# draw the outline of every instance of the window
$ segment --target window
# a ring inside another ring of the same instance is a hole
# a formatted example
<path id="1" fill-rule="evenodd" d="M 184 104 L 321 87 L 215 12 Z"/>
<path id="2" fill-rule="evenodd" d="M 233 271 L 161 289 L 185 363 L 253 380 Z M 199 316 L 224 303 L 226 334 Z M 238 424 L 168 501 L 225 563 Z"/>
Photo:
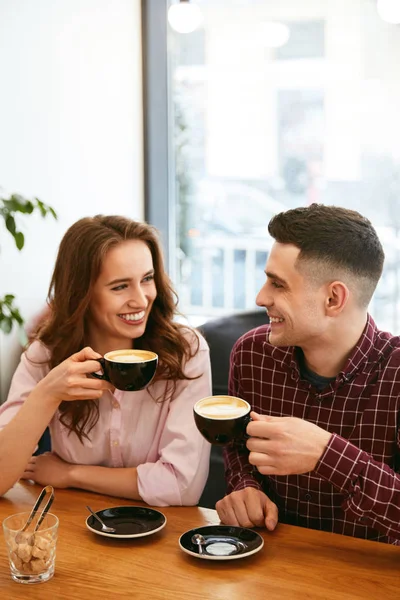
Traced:
<path id="1" fill-rule="evenodd" d="M 275 50 L 275 58 L 280 60 L 291 59 L 297 60 L 305 58 L 320 58 L 324 57 L 325 51 L 325 25 L 324 21 L 314 20 L 316 21 L 292 22 L 285 23 L 289 27 L 290 35 L 288 42 Z"/>
<path id="2" fill-rule="evenodd" d="M 267 0 L 197 0 L 205 18 L 202 28 L 192 34 L 177 34 L 167 24 L 167 1 L 147 0 L 145 13 L 147 97 L 147 114 L 149 219 L 162 229 L 168 242 L 170 271 L 179 292 L 181 308 L 195 323 L 224 313 L 253 308 L 271 242 L 266 229 L 269 219 L 279 211 L 313 202 L 342 205 L 359 211 L 372 219 L 386 251 L 385 271 L 369 309 L 380 327 L 400 334 L 400 122 L 397 115 L 400 104 L 400 28 L 383 23 L 370 0 L 282 0 L 278 3 Z M 279 23 L 288 29 L 289 37 L 281 47 L 267 32 L 269 23 Z M 162 62 L 150 63 L 156 50 Z M 161 163 L 160 149 L 166 163 Z M 160 76 L 160 63 L 165 67 Z"/>

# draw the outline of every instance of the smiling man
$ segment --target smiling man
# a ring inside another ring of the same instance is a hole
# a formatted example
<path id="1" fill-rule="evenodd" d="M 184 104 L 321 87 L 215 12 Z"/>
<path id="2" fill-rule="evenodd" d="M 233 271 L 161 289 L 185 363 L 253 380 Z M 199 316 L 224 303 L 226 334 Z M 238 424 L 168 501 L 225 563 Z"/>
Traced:
<path id="1" fill-rule="evenodd" d="M 368 311 L 368 305 L 382 272 L 384 253 L 376 232 L 368 220 L 356 212 L 337 207 L 315 204 L 277 214 L 269 224 L 269 232 L 275 241 L 266 265 L 266 281 L 257 298 L 257 304 L 266 308 L 271 323 L 248 332 L 237 341 L 231 355 L 229 394 L 248 400 L 254 411 L 246 432 L 251 436 L 246 445 L 229 446 L 225 452 L 226 474 L 229 494 L 215 505 L 221 519 L 226 524 L 246 526 L 265 526 L 272 531 L 279 520 L 291 524 L 392 543 L 400 543 L 400 441 L 399 430 L 400 402 L 400 338 L 378 330 Z"/>

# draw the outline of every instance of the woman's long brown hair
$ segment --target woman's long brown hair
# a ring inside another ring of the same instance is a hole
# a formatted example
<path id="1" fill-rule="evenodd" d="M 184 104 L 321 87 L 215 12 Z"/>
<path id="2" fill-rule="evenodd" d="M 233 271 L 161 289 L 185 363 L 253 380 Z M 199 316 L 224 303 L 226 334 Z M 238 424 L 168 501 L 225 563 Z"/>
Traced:
<path id="1" fill-rule="evenodd" d="M 93 286 L 99 276 L 104 258 L 111 248 L 127 240 L 141 240 L 149 247 L 152 257 L 157 295 L 152 307 L 143 336 L 134 340 L 135 348 L 148 349 L 159 354 L 159 365 L 155 379 L 168 379 L 170 394 L 174 391 L 177 380 L 188 379 L 183 372 L 184 363 L 198 352 L 198 337 L 192 334 L 197 343 L 193 348 L 192 341 L 184 332 L 185 326 L 172 321 L 177 312 L 177 296 L 164 269 L 161 248 L 156 229 L 145 223 L 133 221 L 121 216 L 97 216 L 80 219 L 68 229 L 61 242 L 48 293 L 49 314 L 47 319 L 39 329 L 36 337 L 50 349 L 51 355 L 49 365 L 52 369 L 70 356 L 89 344 L 86 327 Z M 60 421 L 82 441 L 98 421 L 99 411 L 97 402 L 83 400 L 72 402 L 62 402 L 60 406 Z"/>

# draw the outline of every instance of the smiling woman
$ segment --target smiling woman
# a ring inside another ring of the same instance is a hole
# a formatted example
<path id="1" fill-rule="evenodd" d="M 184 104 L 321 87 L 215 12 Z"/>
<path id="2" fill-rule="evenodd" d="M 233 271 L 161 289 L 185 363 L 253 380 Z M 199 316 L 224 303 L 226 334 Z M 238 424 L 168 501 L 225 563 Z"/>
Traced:
<path id="1" fill-rule="evenodd" d="M 0 447 L 11 457 L 0 482 L 0 492 L 5 492 L 19 476 L 58 487 L 76 487 L 145 501 L 154 505 L 197 504 L 208 474 L 209 447 L 197 431 L 192 416 L 193 405 L 198 399 L 211 394 L 209 352 L 205 340 L 192 329 L 175 322 L 176 296 L 165 270 L 156 230 L 148 225 L 117 216 L 97 216 L 82 219 L 70 227 L 61 242 L 49 292 L 49 316 L 39 329 L 35 340 L 23 355 L 13 379 L 8 399 L 0 409 Z M 159 362 L 155 377 L 146 389 L 135 392 L 124 392 L 115 389 L 107 381 L 89 376 L 99 370 L 99 357 L 112 351 L 133 348 L 158 354 Z M 49 424 L 52 441 L 52 453 L 31 458 L 39 437 Z"/>

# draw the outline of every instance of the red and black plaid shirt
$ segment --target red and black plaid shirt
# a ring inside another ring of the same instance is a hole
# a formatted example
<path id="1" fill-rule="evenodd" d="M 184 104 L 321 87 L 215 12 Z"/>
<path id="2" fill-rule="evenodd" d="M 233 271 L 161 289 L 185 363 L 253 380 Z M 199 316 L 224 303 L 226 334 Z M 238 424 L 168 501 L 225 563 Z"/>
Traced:
<path id="1" fill-rule="evenodd" d="M 307 527 L 386 542 L 400 544 L 400 440 L 399 427 L 400 405 L 400 338 L 378 330 L 372 318 L 368 317 L 367 324 L 359 341 L 343 369 L 332 383 L 320 391 L 301 377 L 294 347 L 275 347 L 269 344 L 269 325 L 262 326 L 243 335 L 234 346 L 231 356 L 229 394 L 246 399 L 257 413 L 275 416 L 295 416 L 314 423 L 332 433 L 330 441 L 315 470 L 303 475 L 277 476 L 262 476 L 248 461 L 248 452 L 245 446 L 231 446 L 224 451 L 228 492 L 242 489 L 249 486 L 264 490 L 279 507 L 279 521 Z"/>

